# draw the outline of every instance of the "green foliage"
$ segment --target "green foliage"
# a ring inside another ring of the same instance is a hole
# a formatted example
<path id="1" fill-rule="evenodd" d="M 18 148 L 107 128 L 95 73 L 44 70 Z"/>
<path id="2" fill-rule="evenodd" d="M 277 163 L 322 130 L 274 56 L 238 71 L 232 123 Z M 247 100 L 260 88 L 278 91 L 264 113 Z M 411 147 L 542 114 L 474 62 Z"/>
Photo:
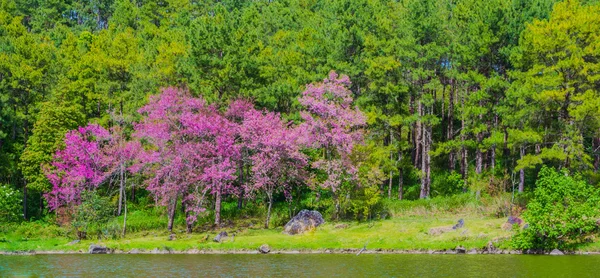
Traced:
<path id="1" fill-rule="evenodd" d="M 96 191 L 83 191 L 81 199 L 82 199 L 81 204 L 75 208 L 74 219 L 72 224 L 79 238 L 86 238 L 88 233 L 91 234 L 96 233 L 100 237 L 107 235 L 108 231 L 112 231 L 114 225 L 107 225 L 110 219 L 115 214 L 115 208 L 109 198 L 100 196 Z"/>
<path id="2" fill-rule="evenodd" d="M 17 221 L 22 218 L 22 212 L 23 208 L 22 203 L 22 197 L 20 192 L 15 190 L 7 185 L 0 185 L 0 223 L 12 222 Z"/>
<path id="3" fill-rule="evenodd" d="M 378 185 L 363 185 L 352 191 L 350 199 L 345 207 L 345 211 L 348 216 L 350 216 L 359 221 L 364 220 L 371 220 L 378 219 L 382 217 L 385 218 L 384 207 L 381 202 L 382 198 Z"/>
<path id="4" fill-rule="evenodd" d="M 433 173 L 432 177 L 432 181 L 431 188 L 432 196 L 447 196 L 459 193 L 465 188 L 465 184 L 462 178 L 461 174 L 455 171 L 449 172 L 444 171 L 440 173 L 438 172 Z"/>
<path id="5" fill-rule="evenodd" d="M 478 208 L 487 215 L 508 216 L 513 205 L 524 208 L 530 196 L 516 193 L 514 204 L 506 201 L 507 177 L 523 168 L 525 183 L 532 186 L 541 165 L 552 165 L 578 172 L 590 180 L 597 179 L 600 166 L 600 43 L 600 7 L 597 0 L 503 0 L 303 1 L 18 1 L 0 1 L 0 183 L 16 193 L 10 199 L 0 199 L 0 221 L 17 221 L 22 212 L 19 198 L 26 198 L 28 217 L 44 207 L 37 199 L 51 188 L 42 171 L 62 142 L 65 132 L 92 121 L 107 127 L 115 126 L 115 114 L 129 124 L 139 118 L 137 111 L 161 86 L 177 86 L 202 95 L 209 103 L 223 103 L 239 97 L 253 100 L 258 107 L 280 112 L 285 120 L 300 121 L 298 98 L 307 83 L 316 82 L 332 70 L 349 75 L 357 104 L 367 117 L 366 144 L 354 149 L 362 186 L 344 183 L 339 195 L 347 218 L 370 219 L 384 211 L 414 207 L 418 210 Z M 334 207 L 331 193 L 320 189 L 300 188 L 291 205 L 278 196 L 272 220 L 276 227 L 301 208 L 315 209 L 330 217 Z M 147 177 L 136 176 L 136 200 L 129 203 L 128 230 L 139 231 L 166 226 L 164 212 L 153 209 L 154 199 L 140 186 Z M 243 209 L 238 209 L 236 197 L 228 197 L 223 206 L 223 218 L 238 221 L 261 214 L 265 205 L 259 200 L 246 200 Z M 77 216 L 76 227 L 107 236 L 117 235 L 122 216 L 107 221 L 103 216 Z M 398 196 L 396 189 L 402 179 L 404 199 L 415 200 L 430 170 L 430 200 L 396 202 L 387 198 L 389 177 L 392 181 L 392 199 Z M 89 202 L 102 204 L 104 198 L 117 199 L 113 188 L 102 184 L 98 198 Z M 472 191 L 484 193 L 479 200 L 460 193 L 466 186 Z M 213 212 L 209 210 L 198 224 L 208 223 Z M 313 160 L 323 155 L 316 150 L 307 150 Z M 421 162 L 428 154 L 431 158 L 430 169 Z M 184 216 L 177 211 L 176 225 L 182 225 Z M 94 205 L 89 203 L 79 209 L 92 212 Z M 327 178 L 323 173 L 312 172 L 319 181 Z M 20 195 L 26 185 L 28 196 Z M 424 140 L 423 131 L 432 137 Z"/>
<path id="6" fill-rule="evenodd" d="M 529 227 L 521 231 L 514 239 L 514 247 L 523 250 L 551 250 L 555 248 L 563 249 L 572 249 L 578 244 L 583 242 L 587 236 L 598 230 L 596 222 L 600 212 L 600 193 L 598 189 L 586 183 L 580 175 L 570 176 L 569 172 L 565 170 L 558 172 L 552 168 L 544 167 L 539 174 L 533 197 L 527 205 L 527 209 L 523 216 Z"/>

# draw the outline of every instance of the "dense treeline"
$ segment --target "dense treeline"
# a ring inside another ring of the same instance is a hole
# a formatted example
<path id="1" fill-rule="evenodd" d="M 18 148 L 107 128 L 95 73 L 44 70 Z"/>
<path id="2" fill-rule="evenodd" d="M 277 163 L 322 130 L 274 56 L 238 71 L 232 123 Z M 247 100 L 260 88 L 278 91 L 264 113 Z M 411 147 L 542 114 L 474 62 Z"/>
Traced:
<path id="1" fill-rule="evenodd" d="M 64 149 L 66 132 L 92 122 L 110 130 L 117 126 L 122 137 L 131 138 L 135 124 L 143 120 L 138 110 L 163 88 L 174 86 L 221 108 L 238 99 L 251 100 L 257 108 L 279 113 L 284 120 L 302 124 L 300 96 L 308 84 L 322 80 L 332 70 L 350 76 L 353 98 L 366 117 L 365 144 L 356 147 L 353 155 L 367 166 L 358 179 L 364 184 L 359 193 L 339 197 L 331 190 L 309 186 L 297 192 L 295 198 L 303 194 L 333 196 L 336 203 L 362 197 L 367 204 L 378 198 L 417 199 L 470 191 L 477 195 L 531 191 L 542 164 L 580 173 L 595 185 L 600 159 L 600 8 L 595 1 L 512 0 L 290 1 L 133 1 L 129 0 L 71 1 L 0 1 L 0 182 L 4 192 L 20 191 L 24 218 L 39 218 L 48 212 L 48 204 L 42 196 L 53 189 L 47 176 L 55 151 Z M 104 195 L 115 196 L 126 190 L 130 197 L 147 185 L 148 173 L 137 172 L 129 180 L 131 184 L 118 186 L 118 178 L 104 180 Z M 243 205 L 244 194 L 228 194 L 225 198 L 238 199 Z M 318 149 L 303 151 L 314 162 Z M 310 168 L 323 181 L 327 180 L 318 169 Z M 276 201 L 285 201 L 287 196 L 280 195 Z"/>

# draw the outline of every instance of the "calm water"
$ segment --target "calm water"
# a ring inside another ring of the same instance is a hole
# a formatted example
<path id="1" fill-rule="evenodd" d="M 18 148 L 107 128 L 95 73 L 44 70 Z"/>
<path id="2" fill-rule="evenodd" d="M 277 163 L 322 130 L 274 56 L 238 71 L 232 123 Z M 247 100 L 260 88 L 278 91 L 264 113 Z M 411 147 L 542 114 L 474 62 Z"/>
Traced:
<path id="1" fill-rule="evenodd" d="M 545 256 L 495 255 L 423 255 L 365 254 L 358 256 L 348 254 L 309 254 L 279 255 L 268 255 L 46 255 L 24 256 L 0 256 L 0 277 L 27 276 L 75 276 L 96 277 L 119 276 L 154 277 L 229 277 L 233 276 L 252 277 L 260 276 L 281 277 L 363 277 L 367 276 L 378 277 L 438 277 L 442 276 L 461 277 L 469 276 L 484 277 L 600 277 L 600 256 L 563 256 L 559 257 Z"/>

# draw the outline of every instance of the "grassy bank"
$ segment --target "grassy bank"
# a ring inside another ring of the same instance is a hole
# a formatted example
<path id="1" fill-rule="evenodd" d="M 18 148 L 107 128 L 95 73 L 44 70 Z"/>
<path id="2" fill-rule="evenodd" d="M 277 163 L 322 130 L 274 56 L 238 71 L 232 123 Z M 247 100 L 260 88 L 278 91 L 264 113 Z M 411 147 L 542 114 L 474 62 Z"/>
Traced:
<path id="1" fill-rule="evenodd" d="M 468 249 L 475 248 L 481 249 L 491 240 L 500 248 L 509 248 L 506 239 L 512 235 L 513 231 L 505 231 L 501 227 L 506 220 L 505 216 L 497 217 L 498 211 L 502 211 L 506 205 L 506 199 L 488 199 L 475 201 L 467 196 L 442 199 L 388 202 L 386 216 L 382 219 L 369 221 L 327 222 L 314 231 L 294 236 L 283 234 L 281 226 L 270 229 L 261 229 L 261 217 L 237 219 L 230 225 L 220 229 L 203 229 L 190 234 L 185 233 L 180 225 L 175 230 L 176 238 L 171 241 L 162 220 L 155 223 L 148 220 L 159 218 L 139 211 L 130 213 L 128 220 L 128 235 L 123 238 L 110 238 L 86 240 L 70 245 L 74 238 L 73 233 L 48 222 L 23 223 L 0 230 L 0 251 L 86 251 L 90 244 L 99 243 L 112 249 L 125 252 L 136 249 L 149 251 L 154 249 L 180 251 L 190 250 L 225 251 L 256 250 L 261 244 L 267 244 L 274 250 L 286 251 L 294 250 L 303 251 L 359 249 L 366 245 L 368 250 L 446 250 L 461 246 Z M 459 229 L 447 231 L 440 234 L 431 232 L 431 229 L 453 226 L 460 219 L 464 219 L 465 226 Z M 218 243 L 212 240 L 220 230 L 236 235 Z M 116 218 L 114 224 L 122 220 Z"/>
<path id="2" fill-rule="evenodd" d="M 500 227 L 505 220 L 474 215 L 434 216 L 425 217 L 412 216 L 400 217 L 368 223 L 327 223 L 321 226 L 317 230 L 294 236 L 283 234 L 281 228 L 271 229 L 246 229 L 238 230 L 233 238 L 229 237 L 220 243 L 212 241 L 217 232 L 185 234 L 179 232 L 175 240 L 169 241 L 167 232 L 157 230 L 133 233 L 122 239 L 110 240 L 85 240 L 73 245 L 67 244 L 73 240 L 65 237 L 43 238 L 20 238 L 16 235 L 11 235 L 0 244 L 0 250 L 6 251 L 57 250 L 74 251 L 81 250 L 86 251 L 90 244 L 100 242 L 110 248 L 123 251 L 135 249 L 151 250 L 156 248 L 181 251 L 190 249 L 211 250 L 254 250 L 263 244 L 268 244 L 273 250 L 311 250 L 334 249 L 356 249 L 361 248 L 366 244 L 368 249 L 401 250 L 439 250 L 452 249 L 459 245 L 469 248 L 482 248 L 488 241 L 510 236 L 511 232 L 503 231 Z M 430 235 L 429 230 L 434 227 L 451 226 L 456 222 L 458 216 L 465 220 L 465 227 L 438 235 Z"/>

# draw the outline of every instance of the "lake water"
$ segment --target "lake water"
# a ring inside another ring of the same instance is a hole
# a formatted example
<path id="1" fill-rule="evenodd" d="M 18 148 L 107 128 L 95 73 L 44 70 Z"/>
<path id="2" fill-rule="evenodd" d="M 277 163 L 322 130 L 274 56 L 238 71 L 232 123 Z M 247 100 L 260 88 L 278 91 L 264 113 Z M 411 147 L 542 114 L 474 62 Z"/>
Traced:
<path id="1" fill-rule="evenodd" d="M 461 277 L 600 277 L 600 256 L 587 255 L 569 256 L 486 255 L 417 255 L 395 254 L 365 254 L 358 256 L 350 254 L 288 254 L 248 255 L 229 254 L 217 255 L 116 255 L 83 255 L 74 255 L 0 256 L 0 277 L 45 276 L 74 276 L 97 277 L 117 276 L 154 277 L 251 277 L 263 276 L 276 277 L 436 277 L 444 276 Z"/>

